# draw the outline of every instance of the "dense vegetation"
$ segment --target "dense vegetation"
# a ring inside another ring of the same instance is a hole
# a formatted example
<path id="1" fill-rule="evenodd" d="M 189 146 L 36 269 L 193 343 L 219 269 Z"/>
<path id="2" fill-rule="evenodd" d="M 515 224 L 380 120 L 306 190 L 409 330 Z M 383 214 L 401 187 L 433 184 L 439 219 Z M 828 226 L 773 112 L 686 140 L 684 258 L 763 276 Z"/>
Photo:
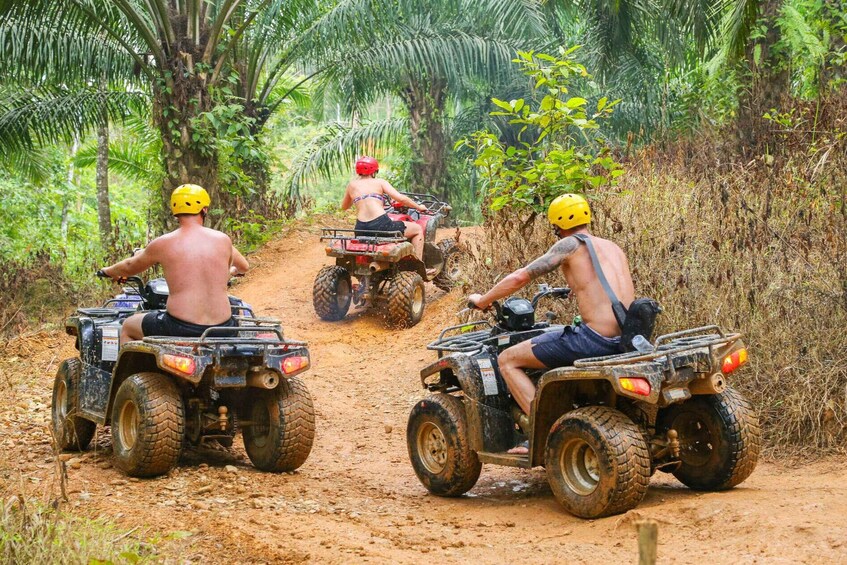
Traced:
<path id="1" fill-rule="evenodd" d="M 845 345 L 840 325 L 847 320 L 844 125 L 847 16 L 840 3 L 827 0 L 631 0 L 616 2 L 589 0 L 155 0 L 0 0 L 0 261 L 0 334 L 13 333 L 57 314 L 66 295 L 81 299 L 95 288 L 89 273 L 169 228 L 163 201 L 177 183 L 198 182 L 213 192 L 213 224 L 228 231 L 247 249 L 261 244 L 294 215 L 337 203 L 356 154 L 376 154 L 394 186 L 439 194 L 451 200 L 461 223 L 487 222 L 494 238 L 509 244 L 477 251 L 475 290 L 540 251 L 549 241 L 536 216 L 556 193 L 578 190 L 593 199 L 599 233 L 618 239 L 631 256 L 639 288 L 664 302 L 667 327 L 714 321 L 748 332 L 758 355 L 756 378 L 744 386 L 763 405 L 774 444 L 836 446 L 845 414 Z"/>

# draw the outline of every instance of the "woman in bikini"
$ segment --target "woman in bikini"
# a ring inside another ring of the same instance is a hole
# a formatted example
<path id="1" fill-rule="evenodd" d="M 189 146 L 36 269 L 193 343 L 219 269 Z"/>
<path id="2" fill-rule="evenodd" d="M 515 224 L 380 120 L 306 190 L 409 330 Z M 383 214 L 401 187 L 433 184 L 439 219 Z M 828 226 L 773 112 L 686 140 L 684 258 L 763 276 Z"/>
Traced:
<path id="1" fill-rule="evenodd" d="M 416 255 L 422 261 L 423 251 L 423 231 L 418 223 L 395 221 L 390 219 L 384 209 L 385 196 L 406 206 L 424 212 L 426 207 L 401 194 L 385 180 L 374 178 L 379 169 L 377 159 L 365 156 L 358 159 L 355 165 L 357 177 L 348 184 L 340 207 L 345 211 L 355 204 L 357 211 L 357 221 L 354 229 L 357 236 L 364 235 L 360 232 L 384 232 L 388 234 L 400 232 L 411 241 Z"/>

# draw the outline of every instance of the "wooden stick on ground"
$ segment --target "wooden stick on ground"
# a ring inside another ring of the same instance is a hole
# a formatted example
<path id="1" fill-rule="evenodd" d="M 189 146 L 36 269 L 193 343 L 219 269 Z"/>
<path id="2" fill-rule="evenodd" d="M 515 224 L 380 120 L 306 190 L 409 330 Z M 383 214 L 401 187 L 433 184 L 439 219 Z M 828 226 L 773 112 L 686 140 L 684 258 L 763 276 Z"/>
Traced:
<path id="1" fill-rule="evenodd" d="M 638 533 L 639 565 L 655 565 L 657 557 L 658 523 L 655 520 L 649 519 L 635 521 L 635 525 Z"/>

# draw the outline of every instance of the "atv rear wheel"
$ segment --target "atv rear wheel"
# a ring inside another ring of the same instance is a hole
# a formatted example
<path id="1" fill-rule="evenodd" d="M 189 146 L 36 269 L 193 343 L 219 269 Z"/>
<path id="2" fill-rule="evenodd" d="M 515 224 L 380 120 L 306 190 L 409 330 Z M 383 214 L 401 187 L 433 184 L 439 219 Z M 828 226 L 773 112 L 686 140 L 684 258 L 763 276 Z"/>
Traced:
<path id="1" fill-rule="evenodd" d="M 556 498 L 570 513 L 583 518 L 595 518 L 624 512 L 638 505 L 646 494 L 651 472 L 649 451 L 642 432 L 634 422 L 618 410 L 603 406 L 591 406 L 576 409 L 563 415 L 553 426 L 547 440 L 545 463 L 548 480 Z"/>
<path id="2" fill-rule="evenodd" d="M 443 265 L 441 271 L 433 279 L 433 284 L 438 288 L 445 291 L 451 290 L 459 281 L 462 274 L 460 261 L 461 257 L 461 252 L 455 239 L 450 238 L 440 241 L 437 245 L 442 253 L 443 261 Z"/>
<path id="3" fill-rule="evenodd" d="M 185 430 L 184 404 L 179 388 L 171 377 L 160 373 L 146 372 L 130 376 L 121 384 L 115 397 L 111 417 L 112 441 L 116 467 L 131 476 L 146 477 L 164 474 L 177 464 L 182 448 Z"/>
<path id="4" fill-rule="evenodd" d="M 761 448 L 761 433 L 757 417 L 748 401 L 739 393 L 730 387 L 718 395 L 698 395 L 680 404 L 674 404 L 659 414 L 658 428 L 664 432 L 672 428 L 678 432 L 681 464 L 672 474 L 689 488 L 697 490 L 723 490 L 731 488 L 743 482 L 755 468 Z"/>
<path id="5" fill-rule="evenodd" d="M 352 288 L 350 275 L 346 269 L 336 265 L 323 267 L 318 274 L 313 284 L 313 303 L 315 311 L 320 318 L 327 321 L 338 321 L 345 317 L 349 309 L 352 297 Z"/>
<path id="6" fill-rule="evenodd" d="M 58 369 L 54 382 L 51 413 L 52 432 L 57 446 L 59 450 L 68 450 L 81 451 L 86 449 L 94 435 L 96 427 L 95 423 L 76 415 L 79 407 L 78 393 L 81 376 L 81 361 L 75 357 L 62 362 Z"/>
<path id="7" fill-rule="evenodd" d="M 256 468 L 272 472 L 288 472 L 298 468 L 306 461 L 313 444 L 315 428 L 314 409 L 312 399 L 303 381 L 298 376 L 288 379 L 282 378 L 277 387 L 271 390 L 251 389 L 246 408 L 246 418 L 251 424 L 241 426 L 245 448 L 250 459 Z"/>
<path id="8" fill-rule="evenodd" d="M 475 452 L 469 448 L 468 428 L 464 404 L 459 398 L 446 394 L 433 394 L 418 402 L 411 411 L 407 427 L 407 445 L 412 466 L 419 479 L 429 492 L 441 496 L 452 497 L 459 496 L 472 488 L 478 480 L 482 466 Z"/>
<path id="9" fill-rule="evenodd" d="M 425 293 L 423 279 L 414 271 L 400 271 L 388 281 L 388 321 L 392 326 L 403 327 L 412 327 L 421 320 L 425 306 Z"/>

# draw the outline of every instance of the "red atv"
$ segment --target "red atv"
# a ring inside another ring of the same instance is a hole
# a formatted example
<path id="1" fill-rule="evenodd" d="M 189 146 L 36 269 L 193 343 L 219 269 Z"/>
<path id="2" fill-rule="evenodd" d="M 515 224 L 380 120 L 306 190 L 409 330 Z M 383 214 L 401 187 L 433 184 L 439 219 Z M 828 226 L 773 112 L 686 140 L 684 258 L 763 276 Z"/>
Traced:
<path id="1" fill-rule="evenodd" d="M 436 243 L 436 230 L 451 211 L 451 206 L 433 196 L 411 193 L 402 193 L 428 208 L 422 212 L 408 208 L 397 202 L 386 203 L 385 208 L 392 220 L 418 223 L 424 230 L 424 261 L 419 260 L 414 254 L 412 244 L 399 232 L 361 232 L 358 238 L 352 229 L 324 228 L 321 240 L 327 242 L 326 254 L 336 259 L 336 265 L 323 267 L 315 279 L 313 290 L 313 302 L 316 313 L 322 320 L 337 321 L 345 317 L 352 303 L 356 306 L 375 305 L 382 308 L 390 325 L 409 328 L 419 322 L 425 307 L 424 281 L 431 281 L 439 288 L 445 290 L 452 288 L 460 276 L 459 251 L 456 239 L 446 239 Z M 356 277 L 357 283 L 351 283 L 351 277 Z"/>

